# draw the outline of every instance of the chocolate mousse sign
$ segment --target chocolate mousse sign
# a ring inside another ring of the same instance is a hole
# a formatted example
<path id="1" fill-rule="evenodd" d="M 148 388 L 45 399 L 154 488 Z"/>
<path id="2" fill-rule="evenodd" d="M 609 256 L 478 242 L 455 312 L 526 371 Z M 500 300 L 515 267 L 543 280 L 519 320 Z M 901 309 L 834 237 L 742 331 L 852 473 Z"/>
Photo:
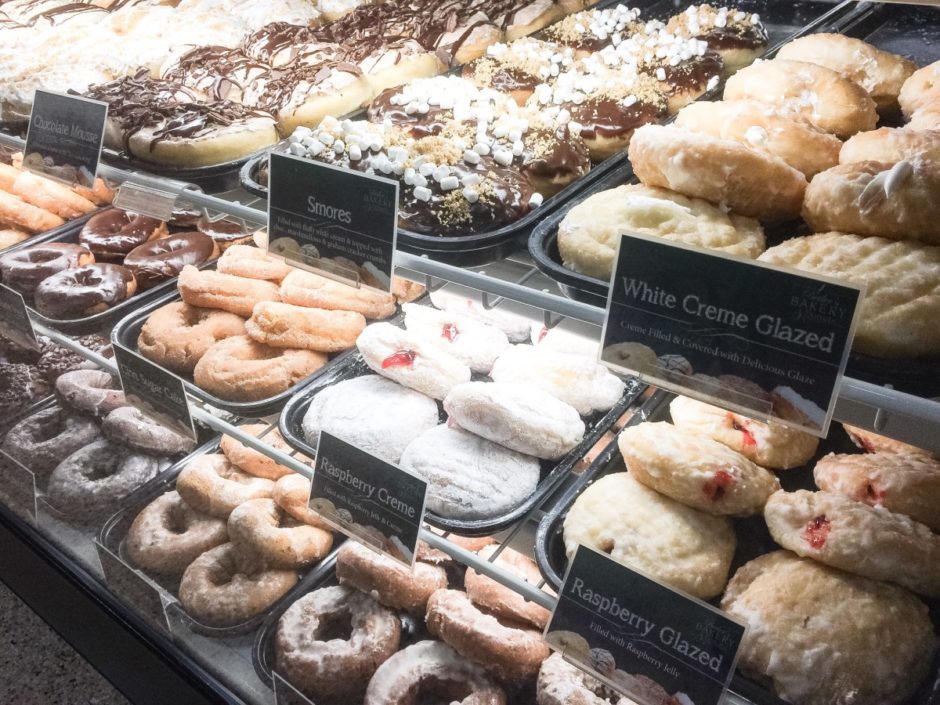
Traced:
<path id="1" fill-rule="evenodd" d="M 35 91 L 24 153 L 23 167 L 32 171 L 68 183 L 91 187 L 94 183 L 103 142 L 108 104 L 79 96 L 61 94 L 40 89 Z"/>
<path id="2" fill-rule="evenodd" d="M 609 367 L 634 373 L 656 385 L 759 419 L 772 419 L 825 438 L 854 335 L 862 289 L 844 283 L 640 235 L 623 235 L 610 287 L 600 360 Z"/>
<path id="3" fill-rule="evenodd" d="M 271 153 L 269 167 L 268 229 L 269 251 L 305 268 L 338 278 L 387 291 L 391 289 L 394 255 L 397 237 L 398 182 L 288 155 Z"/>

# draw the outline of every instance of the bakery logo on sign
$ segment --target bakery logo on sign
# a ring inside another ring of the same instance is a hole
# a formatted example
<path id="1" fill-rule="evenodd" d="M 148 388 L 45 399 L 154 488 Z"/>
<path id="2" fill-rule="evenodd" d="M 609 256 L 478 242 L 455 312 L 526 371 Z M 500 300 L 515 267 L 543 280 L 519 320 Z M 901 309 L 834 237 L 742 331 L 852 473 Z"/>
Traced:
<path id="1" fill-rule="evenodd" d="M 827 294 L 825 284 L 809 285 L 802 294 L 792 296 L 790 302 L 794 310 L 794 320 L 827 325 L 834 325 L 845 318 L 847 314 L 845 306 L 837 299 Z"/>

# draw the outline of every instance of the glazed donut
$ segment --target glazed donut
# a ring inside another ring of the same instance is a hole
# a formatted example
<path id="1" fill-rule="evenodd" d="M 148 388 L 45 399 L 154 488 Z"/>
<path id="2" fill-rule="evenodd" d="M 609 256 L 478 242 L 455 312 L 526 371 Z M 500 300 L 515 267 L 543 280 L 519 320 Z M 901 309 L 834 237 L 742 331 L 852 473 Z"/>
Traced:
<path id="1" fill-rule="evenodd" d="M 66 220 L 70 220 L 97 210 L 97 205 L 75 192 L 70 188 L 28 171 L 20 171 L 12 185 L 11 192 L 30 204 L 48 211 Z"/>
<path id="2" fill-rule="evenodd" d="M 282 510 L 271 498 L 258 498 L 246 501 L 235 508 L 228 518 L 228 533 L 233 544 L 245 553 L 254 552 L 263 557 L 266 563 L 272 566 L 295 569 L 306 567 L 319 560 L 328 553 L 332 545 L 332 533 L 294 520 Z"/>
<path id="3" fill-rule="evenodd" d="M 118 408 L 127 405 L 123 390 L 116 388 L 116 383 L 110 374 L 99 370 L 80 370 L 66 372 L 57 379 L 55 385 L 57 396 L 64 405 L 79 412 L 103 417 Z"/>
<path id="4" fill-rule="evenodd" d="M 162 575 L 177 577 L 182 575 L 188 566 L 203 553 L 228 541 L 228 535 L 225 521 L 198 513 L 189 507 L 176 491 L 169 491 L 157 498 L 140 511 L 130 527 L 125 540 L 125 549 L 130 562 L 141 569 Z"/>
<path id="5" fill-rule="evenodd" d="M 193 373 L 194 381 L 200 388 L 223 399 L 231 401 L 256 401 L 277 395 L 296 385 L 328 362 L 327 355 L 307 350 L 297 350 L 271 347 L 260 344 L 248 337 L 239 335 L 225 339 L 211 346 L 196 364 Z"/>
<path id="6" fill-rule="evenodd" d="M 221 340 L 245 334 L 245 322 L 241 317 L 229 312 L 197 307 L 181 302 L 173 302 L 157 309 L 147 318 L 138 337 L 138 350 L 144 356 L 171 371 L 181 374 L 191 374 L 197 363 L 210 347 Z"/>
<path id="7" fill-rule="evenodd" d="M 366 325 L 366 318 L 358 312 L 311 308 L 276 302 L 260 302 L 255 306 L 251 317 L 245 324 L 248 335 L 259 343 L 280 348 L 304 349 L 327 353 L 339 352 L 354 347 L 357 338 Z"/>
<path id="8" fill-rule="evenodd" d="M 396 560 L 387 557 L 355 541 L 346 541 L 337 552 L 336 574 L 341 584 L 347 584 L 375 597 L 381 604 L 394 609 L 400 609 L 417 614 L 423 614 L 429 598 L 434 591 L 448 587 L 447 573 L 443 568 L 416 561 L 412 572 Z"/>
<path id="9" fill-rule="evenodd" d="M 335 310 L 355 311 L 363 315 L 368 319 L 380 319 L 393 315 L 396 306 L 395 299 L 391 294 L 367 288 L 355 288 L 313 273 L 299 270 L 294 270 L 283 279 L 280 289 L 281 300 L 294 305 Z"/>
<path id="10" fill-rule="evenodd" d="M 471 371 L 483 374 L 489 373 L 497 357 L 509 344 L 506 334 L 498 328 L 478 321 L 468 316 L 446 312 L 431 307 L 414 304 L 403 304 L 406 329 L 449 353 L 470 367 Z"/>
<path id="11" fill-rule="evenodd" d="M 717 204 L 723 204 L 735 212 L 764 220 L 786 220 L 798 217 L 807 181 L 803 174 L 776 157 L 750 149 L 737 142 L 690 132 L 671 126 L 647 125 L 636 130 L 629 148 L 629 159 L 638 178 L 646 185 L 667 188 L 689 196 L 703 198 Z"/>
<path id="12" fill-rule="evenodd" d="M 932 455 L 929 451 L 876 433 L 870 430 L 842 423 L 843 428 L 855 445 L 866 452 L 873 453 L 892 453 L 907 454 Z M 937 454 L 932 457 L 938 458 Z"/>
<path id="13" fill-rule="evenodd" d="M 394 612 L 380 605 L 370 596 L 344 586 L 333 586 L 316 590 L 295 601 L 279 619 L 276 637 L 276 669 L 295 687 L 315 701 L 346 702 L 360 701 L 364 691 L 378 667 L 398 651 L 401 635 L 400 620 Z M 349 624 L 348 634 L 339 635 L 344 624 Z"/>
<path id="14" fill-rule="evenodd" d="M 519 682 L 536 676 L 542 663 L 550 654 L 549 648 L 542 638 L 542 633 L 533 629 L 504 626 L 497 618 L 482 611 L 473 605 L 466 593 L 455 590 L 442 589 L 434 592 L 429 598 L 426 615 L 426 622 L 429 632 L 441 639 L 456 650 L 461 656 L 481 665 L 502 681 Z"/>
<path id="15" fill-rule="evenodd" d="M 853 162 L 872 161 L 894 163 L 915 158 L 919 156 L 936 162 L 940 161 L 940 131 L 933 129 L 914 130 L 910 126 L 902 128 L 881 128 L 872 131 L 858 133 L 845 142 L 839 154 L 839 163 L 845 164 Z"/>
<path id="16" fill-rule="evenodd" d="M 200 232 L 193 231 L 172 234 L 157 240 L 153 240 L 136 247 L 127 254 L 123 263 L 133 274 L 141 289 L 149 289 L 163 282 L 178 276 L 185 265 L 199 266 L 217 257 L 219 252 L 218 246 L 212 239 Z"/>
<path id="17" fill-rule="evenodd" d="M 290 570 L 270 569 L 252 557 L 242 556 L 233 544 L 226 543 L 207 551 L 194 560 L 186 569 L 181 578 L 178 593 L 180 603 L 189 615 L 198 621 L 212 627 L 232 627 L 243 623 L 263 613 L 295 586 L 298 581 L 297 573 Z"/>
<path id="18" fill-rule="evenodd" d="M 496 617 L 516 622 L 525 622 L 543 630 L 551 617 L 550 611 L 535 603 L 528 601 L 515 591 L 482 574 L 468 568 L 464 584 L 469 599 L 477 606 Z M 529 583 L 536 586 L 542 582 L 542 577 L 534 561 L 510 548 L 504 547 L 494 562 L 499 567 Z M 499 547 L 491 544 L 480 551 L 479 555 L 488 561 Z"/>
<path id="19" fill-rule="evenodd" d="M 249 245 L 235 244 L 227 248 L 217 264 L 217 270 L 222 273 L 252 279 L 266 280 L 279 284 L 294 268 L 281 259 L 268 255 L 265 250 Z"/>
<path id="20" fill-rule="evenodd" d="M 185 266 L 179 276 L 178 287 L 182 300 L 190 305 L 226 311 L 247 318 L 251 316 L 255 304 L 262 301 L 280 301 L 277 285 L 270 282 L 244 278 L 212 271 L 198 269 L 192 266 Z"/>
<path id="21" fill-rule="evenodd" d="M 828 68 L 801 61 L 775 59 L 771 61 L 759 60 L 730 77 L 725 85 L 724 100 L 753 99 L 779 107 L 786 112 L 798 115 L 824 131 L 846 138 L 858 132 L 874 129 L 878 118 L 875 102 L 861 86 Z"/>
<path id="22" fill-rule="evenodd" d="M 78 416 L 70 415 L 68 411 L 58 407 L 54 407 L 37 412 L 16 424 L 6 435 L 0 448 L 7 454 L 37 475 L 43 477 L 49 474 L 63 458 L 100 438 L 100 433 L 94 421 Z"/>
<path id="23" fill-rule="evenodd" d="M 167 427 L 147 416 L 138 408 L 130 406 L 116 408 L 104 418 L 101 428 L 105 436 L 114 443 L 122 443 L 142 452 L 157 455 L 173 456 L 189 452 L 196 446 L 194 440 Z"/>
<path id="24" fill-rule="evenodd" d="M 894 164 L 886 162 L 865 161 L 839 165 L 817 175 L 806 190 L 802 216 L 815 232 L 836 231 L 864 236 L 875 236 L 897 240 L 917 240 L 929 245 L 940 245 L 940 200 L 935 197 L 940 191 L 940 163 L 919 157 Z"/>
<path id="25" fill-rule="evenodd" d="M 170 466 L 170 460 L 136 453 L 130 453 L 106 439 L 94 441 L 66 457 L 53 471 L 50 477 L 47 492 L 51 503 L 65 515 L 79 519 L 97 519 L 118 509 L 123 499 L 134 490 Z"/>
<path id="26" fill-rule="evenodd" d="M 48 277 L 71 268 L 84 266 L 94 262 L 94 257 L 89 250 L 81 246 L 67 243 L 51 243 L 44 245 L 38 245 L 0 256 L 0 277 L 4 285 L 14 289 L 25 296 L 31 296 L 38 285 Z"/>
<path id="27" fill-rule="evenodd" d="M 311 491 L 311 481 L 298 473 L 292 473 L 278 479 L 273 490 L 273 498 L 277 505 L 297 521 L 316 527 L 325 529 L 329 528 L 317 513 L 309 508 L 309 499 Z"/>
<path id="28" fill-rule="evenodd" d="M 98 263 L 66 270 L 45 279 L 38 285 L 34 293 L 35 308 L 43 315 L 54 319 L 84 317 L 102 312 L 130 298 L 136 293 L 137 285 L 133 275 L 127 268 L 115 264 Z"/>
<path id="29" fill-rule="evenodd" d="M 253 233 L 247 231 L 244 225 L 233 221 L 221 220 L 212 222 L 205 218 L 200 218 L 196 224 L 198 230 L 212 238 L 220 248 L 223 253 L 232 247 L 243 244 L 248 245 L 252 242 Z"/>
<path id="30" fill-rule="evenodd" d="M 873 507 L 840 494 L 801 490 L 790 493 L 780 490 L 770 497 L 765 508 L 765 518 L 772 537 L 780 545 L 803 557 L 808 557 L 830 566 L 876 580 L 896 583 L 913 591 L 934 598 L 940 596 L 940 537 L 924 525 L 882 507 Z"/>
<path id="31" fill-rule="evenodd" d="M 917 111 L 940 97 L 940 61 L 936 61 L 917 70 L 905 81 L 900 90 L 899 101 L 904 116 L 909 118 Z"/>
<path id="32" fill-rule="evenodd" d="M 223 454 L 206 454 L 192 460 L 183 469 L 177 478 L 176 489 L 187 505 L 202 513 L 221 518 L 227 518 L 237 506 L 252 499 L 270 497 L 273 491 L 274 483 L 270 480 L 255 477 L 242 471 L 228 461 Z"/>
<path id="33" fill-rule="evenodd" d="M 12 194 L 0 189 L 0 223 L 27 231 L 34 234 L 53 229 L 65 223 L 64 219 L 44 209 L 29 204 Z"/>
<path id="34" fill-rule="evenodd" d="M 149 241 L 163 237 L 168 234 L 166 223 L 155 218 L 135 214 L 118 209 L 110 209 L 91 217 L 83 227 L 79 235 L 79 243 L 89 249 L 98 259 L 106 261 L 119 261 L 135 248 Z"/>
<path id="35" fill-rule="evenodd" d="M 938 95 L 920 107 L 911 115 L 910 120 L 906 125 L 907 128 L 919 130 L 940 130 L 940 91 Z"/>
<path id="36" fill-rule="evenodd" d="M 220 444 L 222 452 L 231 463 L 250 475 L 276 481 L 286 475 L 293 475 L 294 471 L 278 463 L 266 455 L 244 444 L 233 436 L 223 435 Z M 264 424 L 239 424 L 239 429 L 253 436 L 263 437 L 263 442 L 289 455 L 293 450 L 284 440 L 279 431 Z M 308 461 L 301 456 L 298 460 Z"/>
<path id="37" fill-rule="evenodd" d="M 506 705 L 506 695 L 502 688 L 490 678 L 484 669 L 468 661 L 446 644 L 435 641 L 421 641 L 396 653 L 379 667 L 369 683 L 362 705 L 410 705 L 428 698 L 428 702 L 446 702 L 452 705 Z"/>

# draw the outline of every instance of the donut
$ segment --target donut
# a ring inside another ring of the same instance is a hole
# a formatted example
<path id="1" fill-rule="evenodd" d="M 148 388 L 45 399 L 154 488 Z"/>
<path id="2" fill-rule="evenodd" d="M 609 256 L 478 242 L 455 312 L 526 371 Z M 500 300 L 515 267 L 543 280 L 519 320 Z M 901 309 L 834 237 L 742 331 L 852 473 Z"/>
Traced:
<path id="1" fill-rule="evenodd" d="M 578 9 L 544 30 L 543 34 L 546 40 L 574 49 L 574 58 L 582 58 L 613 44 L 613 35 L 618 34 L 621 39 L 643 29 L 639 23 L 640 10 L 620 4 L 601 9 L 581 10 L 580 3 Z"/>
<path id="2" fill-rule="evenodd" d="M 193 372 L 194 381 L 198 386 L 211 394 L 230 401 L 257 401 L 275 396 L 293 387 L 327 363 L 328 359 L 326 355 L 308 350 L 297 350 L 271 347 L 257 343 L 248 336 L 231 336 L 212 345 L 198 361 Z"/>
<path id="3" fill-rule="evenodd" d="M 63 271 L 44 279 L 37 287 L 34 293 L 35 309 L 43 315 L 54 319 L 87 317 L 107 310 L 131 297 L 136 293 L 137 285 L 133 275 L 127 268 L 115 264 L 97 263 Z"/>
<path id="4" fill-rule="evenodd" d="M 447 702 L 453 705 L 507 705 L 506 694 L 498 684 L 490 678 L 484 669 L 464 658 L 449 646 L 438 641 L 421 641 L 397 652 L 380 666 L 368 684 L 363 705 L 409 705 L 425 698 L 431 702 Z"/>
<path id="5" fill-rule="evenodd" d="M 146 571 L 178 578 L 194 560 L 207 551 L 228 542 L 226 522 L 221 519 L 207 516 L 195 511 L 187 505 L 176 491 L 169 491 L 158 497 L 140 511 L 128 530 L 124 545 L 128 558 L 132 564 Z"/>
<path id="6" fill-rule="evenodd" d="M 482 323 L 470 317 L 441 311 L 428 306 L 413 304 L 406 304 L 402 307 L 405 314 L 405 326 L 407 330 L 449 353 L 468 366 L 472 372 L 483 374 L 489 373 L 498 355 L 510 344 L 504 332 L 494 326 Z"/>
<path id="7" fill-rule="evenodd" d="M 23 363 L 10 363 L 0 362 L 0 412 L 9 417 L 18 416 L 29 408 L 34 403 L 48 395 L 50 389 L 45 377 L 36 367 Z"/>
<path id="8" fill-rule="evenodd" d="M 802 174 L 777 157 L 750 149 L 735 141 L 720 139 L 671 126 L 645 125 L 635 132 L 629 148 L 629 157 L 637 177 L 647 186 L 657 186 L 726 206 L 735 212 L 763 220 L 784 220 L 796 218 L 799 214 L 806 188 L 806 179 Z"/>
<path id="9" fill-rule="evenodd" d="M 158 219 L 121 210 L 114 208 L 93 216 L 86 222 L 79 234 L 79 243 L 89 249 L 99 260 L 110 261 L 119 261 L 137 247 L 151 240 L 164 237 L 168 234 L 166 223 Z"/>
<path id="10" fill-rule="evenodd" d="M 533 602 L 529 602 L 518 593 L 489 577 L 468 568 L 465 577 L 464 587 L 469 598 L 475 605 L 498 618 L 527 623 L 543 630 L 551 617 L 550 611 Z M 479 555 L 515 576 L 535 586 L 542 582 L 542 577 L 534 561 L 510 548 L 504 547 L 494 562 L 491 558 L 499 547 L 492 544 L 480 550 Z"/>
<path id="11" fill-rule="evenodd" d="M 795 705 L 830 705 L 841 701 L 860 705 L 899 705 L 910 700 L 927 673 L 938 646 L 926 605 L 902 588 L 831 569 L 785 551 L 776 551 L 756 558 L 737 571 L 721 603 L 722 609 L 748 626 L 741 645 L 738 667 L 747 675 L 768 681 L 779 697 Z"/>
<path id="12" fill-rule="evenodd" d="M 541 322 L 533 322 L 530 331 L 530 338 L 526 342 L 543 351 L 548 351 L 593 358 L 597 358 L 599 345 L 597 340 L 562 328 L 556 327 L 549 328 Z"/>
<path id="13" fill-rule="evenodd" d="M 212 345 L 229 337 L 246 335 L 244 318 L 228 312 L 192 306 L 183 302 L 173 302 L 160 307 L 148 316 L 138 336 L 138 350 L 145 357 L 178 374 L 191 374 L 199 360 Z"/>
<path id="14" fill-rule="evenodd" d="M 126 496 L 171 465 L 170 460 L 164 457 L 159 458 L 127 451 L 107 440 L 102 439 L 95 441 L 72 453 L 58 464 L 50 476 L 47 492 L 50 502 L 65 515 L 81 520 L 98 519 L 117 510 Z"/>
<path id="15" fill-rule="evenodd" d="M 64 219 L 44 209 L 29 204 L 12 194 L 0 189 L 0 223 L 35 234 L 50 230 L 64 224 Z"/>
<path id="16" fill-rule="evenodd" d="M 915 158 L 919 156 L 934 161 L 940 161 L 940 131 L 932 129 L 914 129 L 907 126 L 903 128 L 892 128 L 884 127 L 872 131 L 858 133 L 845 142 L 840 151 L 839 162 L 843 164 L 854 162 L 871 161 L 894 163 Z"/>
<path id="17" fill-rule="evenodd" d="M 426 615 L 426 622 L 429 632 L 446 643 L 467 659 L 481 665 L 504 682 L 520 682 L 536 676 L 542 662 L 551 654 L 547 644 L 543 641 L 541 632 L 533 629 L 508 626 L 502 623 L 495 617 L 482 611 L 473 605 L 465 592 L 443 589 L 434 592 L 429 598 Z"/>
<path id="18" fill-rule="evenodd" d="M 540 465 L 536 459 L 502 446 L 462 429 L 443 424 L 423 433 L 410 443 L 401 456 L 400 466 L 428 482 L 426 505 L 428 510 L 443 517 L 467 520 L 476 520 L 496 517 L 514 509 L 534 492 L 540 477 Z"/>
<path id="19" fill-rule="evenodd" d="M 223 253 L 232 247 L 251 243 L 253 234 L 247 230 L 243 224 L 223 219 L 213 222 L 202 216 L 195 225 L 198 230 L 212 238 L 220 248 Z"/>
<path id="20" fill-rule="evenodd" d="M 899 96 L 899 101 L 903 114 L 908 118 L 912 117 L 915 113 L 940 97 L 940 59 L 915 71 L 903 84 Z"/>
<path id="21" fill-rule="evenodd" d="M 273 491 L 274 484 L 271 480 L 255 477 L 242 471 L 232 464 L 221 454 L 206 454 L 191 460 L 181 471 L 176 482 L 176 490 L 187 505 L 202 513 L 221 518 L 227 518 L 237 506 L 252 499 L 270 497 Z"/>
<path id="22" fill-rule="evenodd" d="M 5 436 L 0 449 L 35 474 L 41 477 L 47 476 L 63 458 L 100 438 L 100 432 L 93 420 L 74 415 L 59 407 L 53 407 L 39 411 L 16 424 Z"/>
<path id="23" fill-rule="evenodd" d="M 503 382 L 469 382 L 454 387 L 444 400 L 444 409 L 452 420 L 462 428 L 513 451 L 548 460 L 558 460 L 575 448 L 584 437 L 585 425 L 574 408 L 531 384 Z"/>
<path id="24" fill-rule="evenodd" d="M 299 474 L 293 473 L 278 479 L 273 490 L 273 498 L 277 505 L 297 521 L 313 526 L 326 529 L 328 525 L 323 521 L 319 514 L 309 508 L 309 499 L 311 491 L 311 481 Z"/>
<path id="25" fill-rule="evenodd" d="M 99 370 L 75 370 L 61 375 L 56 381 L 55 385 L 57 396 L 63 405 L 78 412 L 103 417 L 120 407 L 128 406 L 123 391 L 116 387 L 116 383 L 110 374 Z"/>
<path id="26" fill-rule="evenodd" d="M 39 340 L 41 353 L 38 360 L 35 364 L 41 373 L 53 384 L 59 377 L 67 372 L 79 369 L 89 369 L 92 364 L 81 355 L 46 338 L 40 336 Z M 85 349 L 107 358 L 113 357 L 110 338 L 95 333 L 82 336 L 76 336 L 75 340 Z"/>
<path id="27" fill-rule="evenodd" d="M 878 434 L 870 430 L 842 423 L 843 428 L 855 445 L 866 452 L 873 453 L 889 453 L 931 455 L 930 451 Z M 938 457 L 935 453 L 933 457 Z"/>
<path id="28" fill-rule="evenodd" d="M 916 240 L 931 245 L 940 245 L 940 202 L 935 196 L 940 190 L 940 164 L 920 156 L 896 163 L 867 161 L 841 164 L 815 176 L 806 191 L 802 214 L 814 232 L 836 231 L 901 240 Z"/>
<path id="29" fill-rule="evenodd" d="M 559 75 L 566 57 L 569 66 L 573 59 L 573 50 L 559 47 L 553 43 L 531 38 L 526 38 L 509 43 L 494 44 L 487 49 L 486 55 L 463 67 L 461 76 L 479 87 L 510 95 L 520 106 L 524 105 L 538 85 Z"/>
<path id="30" fill-rule="evenodd" d="M 287 609 L 278 621 L 275 647 L 277 671 L 303 693 L 317 701 L 359 701 L 376 670 L 398 651 L 401 635 L 400 620 L 394 612 L 380 605 L 370 596 L 343 586 L 335 586 L 318 589 L 300 598 Z M 349 625 L 348 632 L 344 631 L 344 625 Z"/>
<path id="31" fill-rule="evenodd" d="M 771 61 L 759 60 L 739 71 L 725 83 L 724 100 L 754 99 L 777 107 L 788 113 L 798 115 L 817 127 L 841 138 L 846 138 L 858 132 L 874 129 L 878 118 L 875 102 L 863 88 L 853 81 L 828 68 L 803 61 L 776 59 Z"/>
<path id="32" fill-rule="evenodd" d="M 777 470 L 784 470 L 805 465 L 815 455 L 819 442 L 817 437 L 773 421 L 763 422 L 686 397 L 679 396 L 670 403 L 670 412 L 673 422 L 679 429 L 710 438 L 737 452 L 761 467 Z"/>
<path id="33" fill-rule="evenodd" d="M 222 435 L 220 446 L 223 453 L 229 462 L 248 474 L 275 481 L 286 475 L 293 475 L 294 471 L 278 463 L 266 455 L 244 444 L 234 437 L 227 435 Z M 262 437 L 265 444 L 290 455 L 292 449 L 284 440 L 279 431 L 264 424 L 241 424 L 237 427 L 242 431 L 253 436 Z M 306 460 L 301 456 L 300 460 Z"/>
<path id="34" fill-rule="evenodd" d="M 929 597 L 940 597 L 940 535 L 934 533 L 926 526 L 883 507 L 873 507 L 840 494 L 822 491 L 816 492 L 801 490 L 790 493 L 780 490 L 770 497 L 765 508 L 765 518 L 771 534 L 777 543 L 803 557 L 808 557 L 830 566 L 876 580 L 892 582 Z"/>
<path id="35" fill-rule="evenodd" d="M 14 289 L 25 296 L 30 296 L 44 279 L 65 270 L 93 263 L 94 257 L 89 250 L 81 246 L 68 243 L 51 243 L 44 245 L 38 245 L 0 256 L 0 277 L 4 285 Z"/>
<path id="36" fill-rule="evenodd" d="M 531 319 L 504 309 L 502 307 L 487 309 L 478 300 L 455 294 L 445 288 L 430 292 L 429 297 L 434 306 L 445 311 L 466 315 L 474 319 L 502 329 L 511 343 L 527 342 L 530 338 Z"/>
<path id="37" fill-rule="evenodd" d="M 710 49 L 715 51 L 721 56 L 724 66 L 724 74 L 730 75 L 757 59 L 765 50 L 769 41 L 767 33 L 758 15 L 725 7 L 716 8 L 707 4 L 688 6 L 685 11 L 672 15 L 666 25 L 666 32 L 683 37 L 689 37 L 705 41 Z"/>
<path id="38" fill-rule="evenodd" d="M 394 297 L 390 294 L 366 288 L 355 288 L 313 273 L 299 270 L 294 270 L 287 275 L 281 283 L 280 292 L 281 299 L 286 303 L 314 308 L 357 312 L 369 319 L 380 319 L 393 315 L 396 306 Z"/>
<path id="39" fill-rule="evenodd" d="M 281 259 L 268 255 L 265 250 L 249 245 L 236 244 L 227 248 L 217 263 L 217 270 L 222 273 L 247 278 L 265 280 L 279 284 L 294 268 Z"/>
<path id="40" fill-rule="evenodd" d="M 911 115 L 906 127 L 910 129 L 921 130 L 929 129 L 934 130 L 940 129 L 940 91 L 938 94 L 920 107 Z"/>
<path id="41" fill-rule="evenodd" d="M 30 204 L 48 211 L 66 220 L 70 220 L 92 212 L 97 209 L 97 205 L 66 186 L 28 171 L 20 171 L 16 177 L 10 190 L 14 194 Z"/>
<path id="42" fill-rule="evenodd" d="M 277 285 L 270 282 L 244 278 L 207 270 L 200 270 L 190 265 L 183 267 L 178 280 L 178 287 L 182 301 L 193 306 L 223 310 L 246 318 L 251 317 L 254 305 L 262 301 L 280 301 Z"/>
<path id="43" fill-rule="evenodd" d="M 142 452 L 157 455 L 173 456 L 189 452 L 196 446 L 194 440 L 167 427 L 146 415 L 136 407 L 124 406 L 116 409 L 108 414 L 103 420 L 101 429 L 106 438 L 115 443 L 122 443 Z"/>
<path id="44" fill-rule="evenodd" d="M 207 626 L 221 628 L 237 626 L 263 613 L 295 586 L 299 579 L 294 571 L 268 568 L 255 558 L 242 555 L 232 543 L 226 543 L 207 551 L 194 560 L 186 569 L 181 578 L 178 593 L 180 604 L 191 617 Z"/>
<path id="45" fill-rule="evenodd" d="M 2 221 L 0 224 L 0 252 L 31 237 L 31 234 L 20 229 L 3 227 Z"/>
<path id="46" fill-rule="evenodd" d="M 188 265 L 199 266 L 217 257 L 219 252 L 218 246 L 211 238 L 197 231 L 176 233 L 147 242 L 134 248 L 125 256 L 123 264 L 132 272 L 141 289 L 149 289 L 163 282 L 178 276 L 184 266 Z"/>
<path id="47" fill-rule="evenodd" d="M 554 653 L 541 664 L 537 681 L 537 705 L 634 705 L 634 701 L 620 695 L 566 660 L 561 653 Z"/>
<path id="48" fill-rule="evenodd" d="M 448 581 L 446 572 L 443 568 L 416 561 L 412 571 L 397 561 L 378 553 L 355 541 L 346 541 L 337 552 L 336 574 L 341 584 L 348 585 L 373 596 L 379 603 L 394 609 L 400 609 L 416 614 L 424 614 L 429 598 L 434 591 L 447 587 Z"/>
<path id="49" fill-rule="evenodd" d="M 273 347 L 303 349 L 327 353 L 341 352 L 354 346 L 358 336 L 366 326 L 366 318 L 358 312 L 311 308 L 278 302 L 259 302 L 254 308 L 252 315 L 245 324 L 248 335 L 259 343 Z"/>
<path id="50" fill-rule="evenodd" d="M 246 501 L 235 508 L 228 518 L 228 533 L 231 541 L 240 550 L 246 553 L 253 552 L 261 556 L 268 565 L 285 568 L 298 569 L 308 566 L 318 561 L 330 551 L 333 537 L 331 532 L 294 520 L 270 498 L 258 498 Z"/>

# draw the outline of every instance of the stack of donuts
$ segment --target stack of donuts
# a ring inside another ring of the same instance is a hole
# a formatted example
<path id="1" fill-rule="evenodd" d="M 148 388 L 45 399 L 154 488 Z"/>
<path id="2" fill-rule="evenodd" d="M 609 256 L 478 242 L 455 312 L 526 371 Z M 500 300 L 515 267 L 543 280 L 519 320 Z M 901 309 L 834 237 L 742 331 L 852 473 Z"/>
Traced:
<path id="1" fill-rule="evenodd" d="M 221 453 L 209 453 L 194 458 L 180 471 L 174 490 L 162 494 L 141 510 L 128 530 L 123 551 L 132 564 L 151 575 L 177 587 L 180 604 L 196 622 L 216 628 L 237 626 L 264 612 L 297 583 L 299 574 L 326 556 L 332 545 L 332 532 L 306 507 L 309 484 L 298 474 L 229 436 L 221 437 Z M 287 453 L 287 449 L 278 432 L 260 424 L 243 424 L 240 430 L 263 438 L 264 442 Z"/>

